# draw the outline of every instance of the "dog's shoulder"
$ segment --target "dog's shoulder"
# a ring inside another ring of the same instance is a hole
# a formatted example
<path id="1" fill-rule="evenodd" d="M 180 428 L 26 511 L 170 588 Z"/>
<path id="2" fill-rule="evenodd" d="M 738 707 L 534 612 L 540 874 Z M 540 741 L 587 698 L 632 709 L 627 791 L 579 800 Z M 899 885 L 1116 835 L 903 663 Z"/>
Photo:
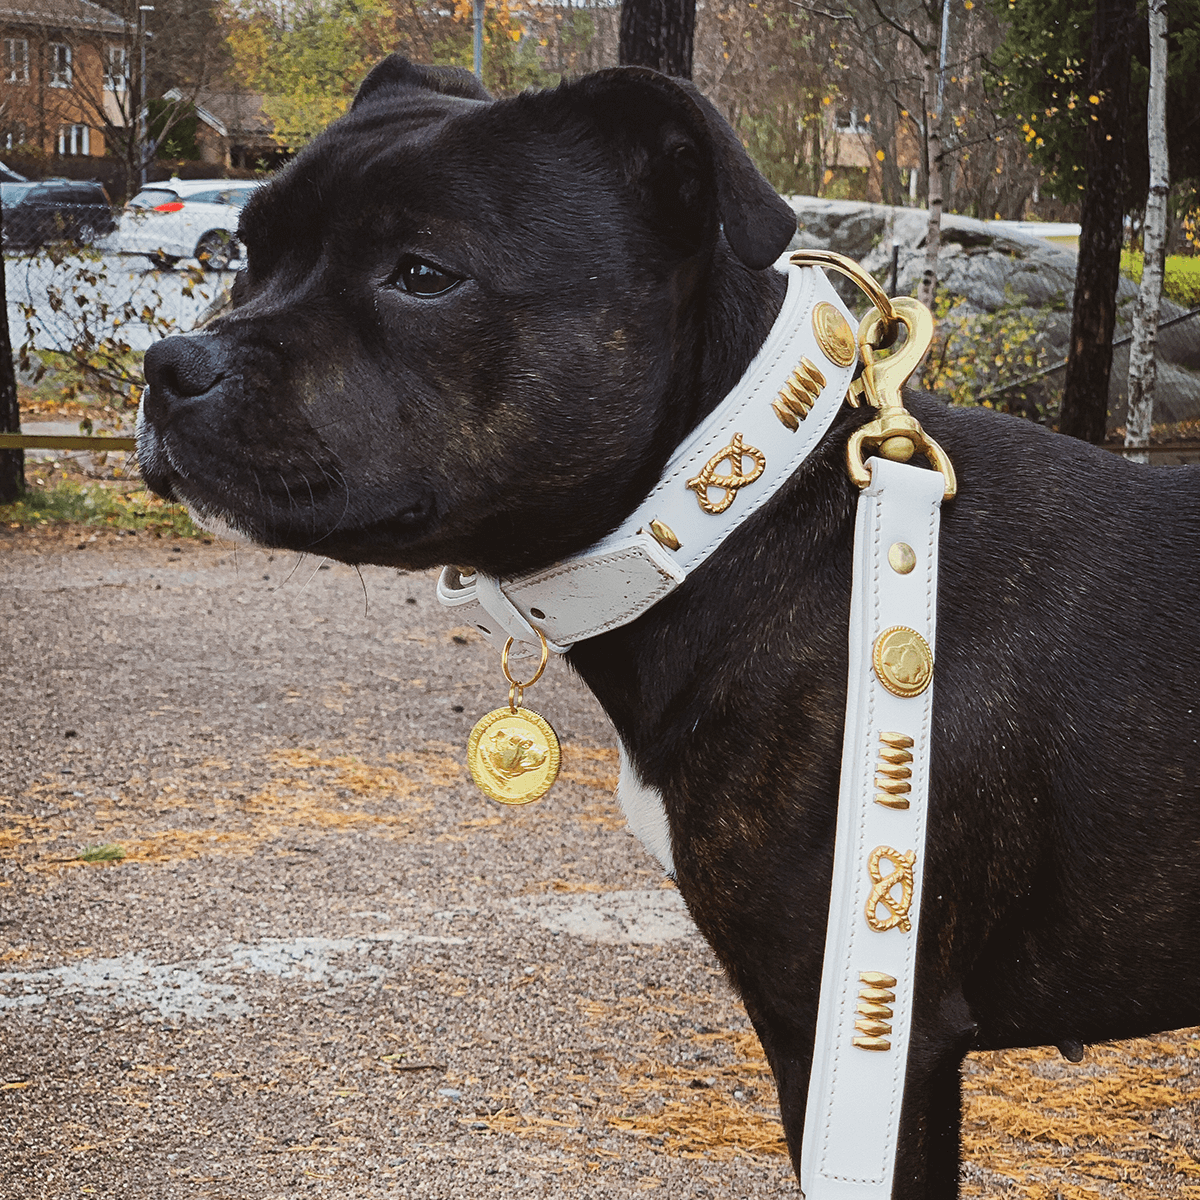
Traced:
<path id="1" fill-rule="evenodd" d="M 906 402 L 928 432 L 950 454 L 969 504 L 990 497 L 1002 497 L 1007 508 L 1043 510 L 1049 502 L 1085 509 L 1132 505 L 1131 517 L 1164 504 L 1172 504 L 1179 520 L 1200 513 L 1200 465 L 1149 468 L 1106 449 L 1054 431 L 1033 421 L 982 407 L 954 407 L 926 393 L 906 393 Z"/>
<path id="2" fill-rule="evenodd" d="M 942 606 L 949 620 L 947 631 L 958 628 L 972 639 L 1009 621 L 1008 613 L 1022 612 L 1023 639 L 1039 647 L 1032 660 L 1044 664 L 1060 647 L 1080 639 L 1107 646 L 1126 627 L 1175 628 L 1200 601 L 1200 466 L 1158 467 L 1132 462 L 1110 451 L 1055 432 L 1024 419 L 977 408 L 952 408 L 927 395 L 905 397 L 926 431 L 940 443 L 953 462 L 958 480 L 957 498 L 943 505 L 941 520 Z"/>

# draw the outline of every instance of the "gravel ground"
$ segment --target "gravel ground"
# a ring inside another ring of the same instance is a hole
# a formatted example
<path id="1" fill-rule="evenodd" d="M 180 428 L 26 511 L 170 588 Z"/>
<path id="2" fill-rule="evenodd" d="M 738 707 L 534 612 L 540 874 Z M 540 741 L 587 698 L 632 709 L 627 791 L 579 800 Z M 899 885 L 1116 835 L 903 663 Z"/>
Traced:
<path id="1" fill-rule="evenodd" d="M 511 812 L 488 803 L 469 784 L 462 750 L 473 721 L 507 697 L 493 653 L 439 610 L 431 577 L 363 570 L 241 549 L 87 530 L 5 530 L 0 538 L 0 607 L 7 646 L 0 681 L 9 702 L 0 754 L 0 1197 L 41 1197 L 465 1197 L 775 1196 L 796 1194 L 775 1115 L 774 1090 L 744 1013 L 660 870 L 627 831 L 612 798 L 616 767 L 611 730 L 589 694 L 559 663 L 526 699 L 554 723 L 564 744 L 564 775 L 542 804 Z M 81 850 L 120 845 L 120 862 L 80 862 Z"/>
<path id="2" fill-rule="evenodd" d="M 488 803 L 468 783 L 462 751 L 472 722 L 507 697 L 494 654 L 437 607 L 432 580 L 185 541 L 48 527 L 0 530 L 0 684 L 7 702 L 0 743 L 0 1199 L 105 1196 L 130 1200 L 320 1196 L 455 1198 L 783 1197 L 798 1194 L 780 1139 L 772 1082 L 744 1013 L 660 870 L 627 831 L 612 796 L 617 766 L 610 728 L 588 693 L 557 663 L 527 697 L 555 723 L 565 748 L 561 780 L 541 804 L 511 812 Z M 965 1065 L 963 1196 L 1042 1200 L 1200 1200 L 1200 1030 L 1091 1049 L 1078 1066 L 1047 1049 L 972 1055 Z M 81 862 L 80 851 L 117 846 L 120 861 Z"/>

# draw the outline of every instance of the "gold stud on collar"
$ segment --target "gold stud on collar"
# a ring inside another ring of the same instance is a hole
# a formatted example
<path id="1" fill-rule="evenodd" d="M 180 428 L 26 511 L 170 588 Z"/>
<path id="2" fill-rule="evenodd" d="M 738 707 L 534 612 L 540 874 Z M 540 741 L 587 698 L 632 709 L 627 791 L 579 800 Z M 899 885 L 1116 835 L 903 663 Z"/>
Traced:
<path id="1" fill-rule="evenodd" d="M 772 405 L 777 416 L 791 431 L 797 431 L 800 422 L 806 418 L 827 383 L 826 377 L 809 358 L 802 357 L 799 364 L 792 372 Z"/>
<path id="2" fill-rule="evenodd" d="M 650 532 L 657 542 L 669 550 L 676 551 L 681 548 L 681 542 L 672 529 L 662 521 L 655 519 L 650 522 Z"/>
<path id="3" fill-rule="evenodd" d="M 854 334 L 842 313 L 833 304 L 823 301 L 815 306 L 812 317 L 814 333 L 822 351 L 830 361 L 841 367 L 848 367 L 855 361 L 857 350 Z"/>

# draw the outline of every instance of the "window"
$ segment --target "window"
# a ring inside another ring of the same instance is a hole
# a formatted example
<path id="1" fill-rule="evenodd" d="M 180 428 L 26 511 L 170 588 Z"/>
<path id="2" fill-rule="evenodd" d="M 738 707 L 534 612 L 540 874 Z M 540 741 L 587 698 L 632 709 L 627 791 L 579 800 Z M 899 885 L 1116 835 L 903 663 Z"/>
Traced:
<path id="1" fill-rule="evenodd" d="M 88 126 L 81 124 L 61 126 L 58 133 L 57 149 L 60 156 L 87 156 L 90 152 L 90 131 Z"/>
<path id="2" fill-rule="evenodd" d="M 70 44 L 55 42 L 50 44 L 50 87 L 70 88 L 72 84 L 72 58 Z"/>
<path id="3" fill-rule="evenodd" d="M 141 191 L 128 203 L 131 208 L 151 209 L 166 204 L 178 203 L 180 199 L 177 193 L 172 190 L 161 188 L 149 188 Z"/>
<path id="4" fill-rule="evenodd" d="M 861 116 L 855 108 L 837 110 L 836 117 L 836 127 L 841 132 L 857 134 L 865 134 L 869 132 L 869 116 Z"/>
<path id="5" fill-rule="evenodd" d="M 25 84 L 29 82 L 28 40 L 16 38 L 5 38 L 4 43 L 4 59 L 5 81 L 9 83 Z"/>
<path id="6" fill-rule="evenodd" d="M 103 86 L 106 91 L 123 93 L 129 89 L 129 71 L 128 52 L 126 46 L 108 45 L 106 49 L 106 67 Z"/>
<path id="7" fill-rule="evenodd" d="M 4 145 L 6 150 L 10 151 L 25 143 L 27 139 L 27 132 L 24 124 L 18 124 L 4 132 Z"/>

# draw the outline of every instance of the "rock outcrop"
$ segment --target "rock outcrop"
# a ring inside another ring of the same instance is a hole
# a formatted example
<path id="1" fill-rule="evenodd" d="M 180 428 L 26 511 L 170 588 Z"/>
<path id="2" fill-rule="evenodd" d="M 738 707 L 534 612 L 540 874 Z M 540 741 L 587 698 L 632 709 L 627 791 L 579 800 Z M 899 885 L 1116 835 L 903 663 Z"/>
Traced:
<path id="1" fill-rule="evenodd" d="M 991 222 L 950 214 L 943 217 L 938 294 L 952 303 L 946 316 L 1011 313 L 1015 321 L 1036 321 L 1043 368 L 1066 362 L 1076 262 L 1075 250 L 1011 228 L 1011 223 Z M 914 294 L 923 271 L 927 213 L 923 210 L 797 196 L 789 198 L 797 214 L 798 231 L 791 247 L 832 249 L 857 260 L 890 288 L 894 245 L 898 248 L 896 294 Z M 1200 316 L 1177 321 L 1189 311 L 1164 298 L 1158 347 L 1159 381 L 1156 395 L 1155 424 L 1200 418 Z M 1128 345 L 1137 293 L 1136 283 L 1122 275 L 1118 295 L 1118 315 L 1109 403 L 1109 429 L 1123 425 L 1129 354 Z M 1063 369 L 1045 373 L 1033 388 L 1038 404 L 1052 408 L 1062 385 Z M 862 296 L 851 284 L 842 293 L 856 311 L 863 311 Z"/>

